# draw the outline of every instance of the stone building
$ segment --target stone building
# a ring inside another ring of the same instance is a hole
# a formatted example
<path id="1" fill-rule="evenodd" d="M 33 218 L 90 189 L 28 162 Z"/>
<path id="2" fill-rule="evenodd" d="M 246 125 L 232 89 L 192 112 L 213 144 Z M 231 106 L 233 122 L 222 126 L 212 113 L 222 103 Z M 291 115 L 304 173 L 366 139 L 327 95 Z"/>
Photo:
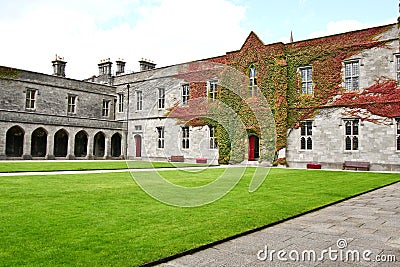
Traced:
<path id="1" fill-rule="evenodd" d="M 247 130 L 247 136 L 242 144 L 243 152 L 238 159 L 243 162 L 266 162 L 304 168 L 308 162 L 320 163 L 323 168 L 341 168 L 343 162 L 347 160 L 371 162 L 371 170 L 400 170 L 400 95 L 397 83 L 400 71 L 399 32 L 397 23 L 342 34 L 284 44 L 280 43 L 265 45 L 252 31 L 240 49 L 217 57 L 155 69 L 156 64 L 146 59 L 139 60 L 140 72 L 126 73 L 124 60 L 115 61 L 117 70 L 113 75 L 111 59 L 102 60 L 99 65 L 99 74 L 83 81 L 65 78 L 66 61 L 58 56 L 53 62 L 54 74 L 49 75 L 0 66 L 0 159 L 7 159 L 62 159 L 83 158 L 87 159 L 116 158 L 166 160 L 173 156 L 183 156 L 185 161 L 193 162 L 206 159 L 208 163 L 228 162 L 231 156 L 228 148 L 235 145 L 226 136 L 218 123 L 202 119 L 182 124 L 180 116 L 189 110 L 201 109 L 199 105 L 191 105 L 190 101 L 199 97 L 207 98 L 211 104 L 216 98 L 235 111 L 242 120 Z M 265 156 L 267 140 L 262 138 L 261 128 L 254 117 L 254 110 L 249 110 L 248 100 L 260 98 L 261 94 L 266 98 L 274 118 L 276 130 L 274 160 Z M 246 96 L 237 97 L 221 85 L 220 76 L 210 69 L 193 76 L 201 62 L 230 66 L 247 77 Z M 176 110 L 175 115 L 170 116 L 172 110 Z"/>

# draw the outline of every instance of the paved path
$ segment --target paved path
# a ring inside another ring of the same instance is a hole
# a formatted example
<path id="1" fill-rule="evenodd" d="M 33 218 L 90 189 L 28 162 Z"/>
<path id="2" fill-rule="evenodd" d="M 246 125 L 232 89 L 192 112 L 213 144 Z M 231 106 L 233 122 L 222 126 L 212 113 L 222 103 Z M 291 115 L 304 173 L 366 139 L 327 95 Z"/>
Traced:
<path id="1" fill-rule="evenodd" d="M 200 266 L 331 266 L 400 266 L 400 182 L 320 210 L 285 222 L 246 236 L 241 237 L 199 252 L 159 265 L 163 267 Z M 299 259 L 304 250 L 316 252 L 316 258 L 320 258 L 322 251 L 327 250 L 323 255 L 324 260 L 315 260 L 298 261 L 290 260 L 297 257 L 296 253 L 300 254 Z M 289 260 L 285 262 L 279 260 L 276 252 L 272 255 L 273 259 L 271 262 L 271 250 L 285 250 L 286 254 L 280 256 Z M 398 262 L 376 262 L 376 256 L 389 261 L 393 254 Z M 357 254 L 360 254 L 361 261 L 352 261 Z M 362 259 L 362 252 L 366 252 L 365 257 L 369 262 Z M 267 247 L 269 257 L 265 260 Z M 346 255 L 349 261 L 345 263 Z"/>

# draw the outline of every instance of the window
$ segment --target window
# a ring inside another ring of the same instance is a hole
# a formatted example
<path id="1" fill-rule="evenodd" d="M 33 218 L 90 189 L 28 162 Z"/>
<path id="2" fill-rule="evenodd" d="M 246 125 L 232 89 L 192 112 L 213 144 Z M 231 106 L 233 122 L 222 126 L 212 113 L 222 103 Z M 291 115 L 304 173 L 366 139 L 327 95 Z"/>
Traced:
<path id="1" fill-rule="evenodd" d="M 160 148 L 164 148 L 164 127 L 157 127 L 158 137 L 157 147 Z"/>
<path id="2" fill-rule="evenodd" d="M 25 104 L 26 109 L 35 109 L 36 95 L 36 90 L 32 89 L 27 89 L 26 92 L 26 106 Z"/>
<path id="3" fill-rule="evenodd" d="M 306 122 L 301 122 L 301 127 L 300 149 L 305 150 L 312 150 L 312 121 L 304 121 Z"/>
<path id="4" fill-rule="evenodd" d="M 249 97 L 253 97 L 257 95 L 257 73 L 255 67 L 253 65 L 250 67 L 249 78 Z"/>
<path id="5" fill-rule="evenodd" d="M 207 86 L 208 92 L 208 98 L 209 102 L 214 102 L 216 98 L 217 94 L 217 85 L 218 85 L 217 81 L 209 81 L 208 84 L 208 88 Z"/>
<path id="6" fill-rule="evenodd" d="M 210 144 L 209 148 L 212 149 L 217 149 L 217 144 L 215 136 L 215 127 L 211 126 L 209 126 L 209 132 Z"/>
<path id="7" fill-rule="evenodd" d="M 74 95 L 68 95 L 68 102 L 67 109 L 67 113 L 71 114 L 75 114 L 76 112 L 76 96 Z"/>
<path id="8" fill-rule="evenodd" d="M 359 130 L 359 122 L 358 118 L 353 120 L 345 120 L 345 150 L 351 151 L 352 150 L 358 150 L 359 144 L 358 140 Z"/>
<path id="9" fill-rule="evenodd" d="M 300 68 L 302 80 L 302 86 L 301 93 L 304 94 L 313 94 L 312 81 L 312 68 L 310 67 Z"/>
<path id="10" fill-rule="evenodd" d="M 136 91 L 136 109 L 137 111 L 141 111 L 143 106 L 143 98 L 142 91 Z"/>
<path id="11" fill-rule="evenodd" d="M 159 88 L 158 91 L 158 109 L 164 109 L 165 107 L 165 89 L 163 88 Z"/>
<path id="12" fill-rule="evenodd" d="M 107 117 L 109 116 L 110 106 L 110 100 L 103 100 L 102 112 L 102 116 Z"/>
<path id="13" fill-rule="evenodd" d="M 124 95 L 123 93 L 119 93 L 118 96 L 118 112 L 123 112 L 124 110 Z"/>
<path id="14" fill-rule="evenodd" d="M 397 81 L 400 82 L 400 55 L 397 55 L 396 58 L 396 69 L 397 77 Z"/>
<path id="15" fill-rule="evenodd" d="M 142 125 L 135 125 L 134 129 L 135 127 L 135 131 L 142 131 Z"/>
<path id="16" fill-rule="evenodd" d="M 345 63 L 345 87 L 347 91 L 354 91 L 359 89 L 359 63 L 358 61 L 355 61 L 351 62 Z"/>
<path id="17" fill-rule="evenodd" d="M 183 85 L 182 86 L 182 105 L 186 105 L 188 104 L 190 89 L 189 84 L 185 84 Z"/>
<path id="18" fill-rule="evenodd" d="M 396 150 L 399 151 L 400 151 L 400 118 L 396 118 Z"/>
<path id="19" fill-rule="evenodd" d="M 185 149 L 189 149 L 189 127 L 182 127 L 182 148 Z"/>

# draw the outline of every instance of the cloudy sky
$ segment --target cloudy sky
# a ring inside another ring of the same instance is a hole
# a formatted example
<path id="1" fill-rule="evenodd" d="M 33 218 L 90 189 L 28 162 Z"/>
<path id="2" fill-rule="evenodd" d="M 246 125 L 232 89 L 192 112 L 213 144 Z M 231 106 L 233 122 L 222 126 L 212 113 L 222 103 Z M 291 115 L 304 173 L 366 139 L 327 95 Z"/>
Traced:
<path id="1" fill-rule="evenodd" d="M 122 57 L 127 63 L 126 70 L 138 71 L 138 60 L 145 58 L 151 59 L 160 67 L 225 54 L 226 52 L 239 49 L 252 29 L 266 44 L 281 41 L 287 43 L 292 29 L 295 41 L 357 29 L 396 22 L 398 14 L 398 0 L 392 0 L 215 0 L 73 0 L 0 0 L 0 65 L 52 74 L 51 62 L 56 54 L 64 57 L 67 62 L 66 75 L 71 78 L 80 79 L 87 78 L 98 73 L 97 65 L 101 59 L 110 58 L 113 62 Z"/>

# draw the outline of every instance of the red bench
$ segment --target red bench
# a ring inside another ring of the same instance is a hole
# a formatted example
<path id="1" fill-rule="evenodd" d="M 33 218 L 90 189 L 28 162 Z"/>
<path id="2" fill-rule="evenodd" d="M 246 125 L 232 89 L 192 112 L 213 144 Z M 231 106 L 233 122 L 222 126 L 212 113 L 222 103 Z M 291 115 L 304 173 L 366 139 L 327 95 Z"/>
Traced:
<path id="1" fill-rule="evenodd" d="M 207 163 L 207 158 L 196 158 L 196 163 L 200 163 L 205 164 Z"/>
<path id="2" fill-rule="evenodd" d="M 305 166 L 307 166 L 307 169 L 321 169 L 321 164 L 313 163 L 309 163 Z"/>
<path id="3" fill-rule="evenodd" d="M 368 162 L 350 161 L 345 161 L 343 164 L 343 170 L 347 169 L 345 168 L 350 168 L 356 170 L 360 170 L 358 169 L 365 170 L 369 171 L 370 167 L 370 163 Z"/>

